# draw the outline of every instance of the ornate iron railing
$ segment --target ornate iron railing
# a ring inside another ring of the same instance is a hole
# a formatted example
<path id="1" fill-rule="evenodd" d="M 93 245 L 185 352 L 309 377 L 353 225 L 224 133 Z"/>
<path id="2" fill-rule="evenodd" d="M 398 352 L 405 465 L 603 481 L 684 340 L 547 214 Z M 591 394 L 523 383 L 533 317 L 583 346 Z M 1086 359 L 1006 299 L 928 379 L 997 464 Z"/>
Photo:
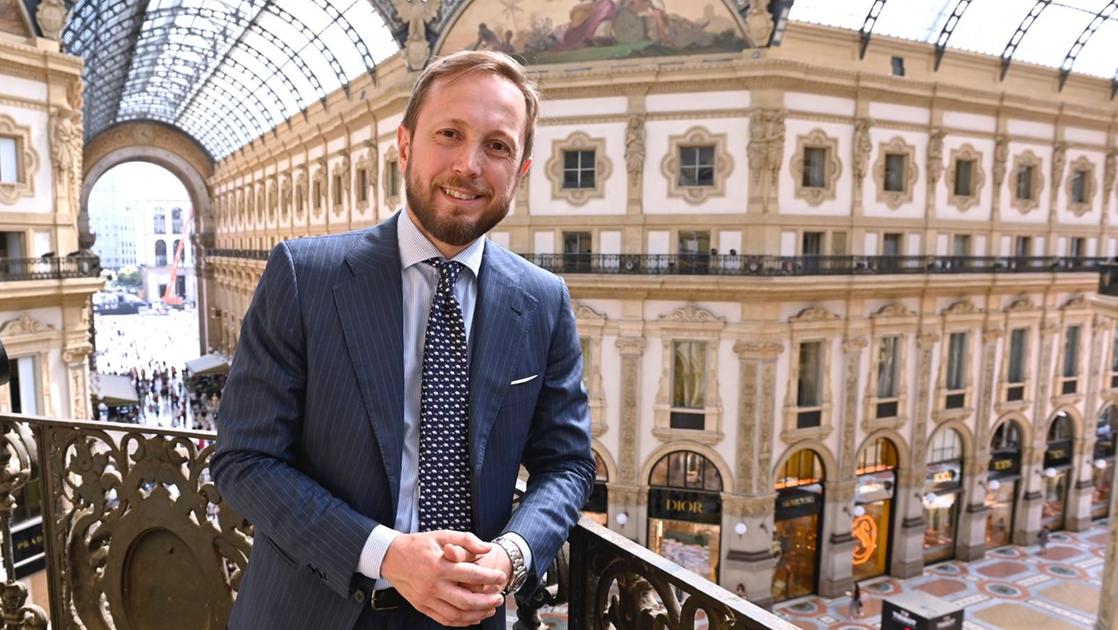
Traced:
<path id="1" fill-rule="evenodd" d="M 0 282 L 15 281 L 42 280 L 78 278 L 97 278 L 101 272 L 100 259 L 96 256 L 68 256 L 66 257 L 26 258 L 0 258 Z"/>
<path id="2" fill-rule="evenodd" d="M 1078 257 L 921 256 L 788 256 L 701 254 L 520 254 L 526 259 L 541 267 L 560 274 L 655 275 L 778 276 L 921 274 L 1002 273 L 1080 272 L 1097 273 L 1106 259 Z M 244 250 L 216 249 L 207 251 L 207 257 L 226 257 L 256 260 L 267 260 L 268 250 Z"/>
<path id="3" fill-rule="evenodd" d="M 19 493 L 37 467 L 43 488 L 42 512 L 50 596 L 50 617 L 53 629 L 161 628 L 172 618 L 178 628 L 224 628 L 251 549 L 252 526 L 222 501 L 207 472 L 216 434 L 122 424 L 51 419 L 0 414 L 0 530 L 6 575 L 14 576 L 10 521 Z M 548 584 L 532 594 L 518 595 L 518 629 L 538 628 L 538 607 L 569 602 L 570 628 L 596 630 L 654 627 L 682 630 L 694 629 L 696 615 L 704 615 L 709 629 L 794 628 L 790 624 L 585 518 L 548 574 Z M 11 578 L 2 587 L 0 599 L 5 630 L 45 629 L 45 612 L 26 603 L 27 589 Z"/>

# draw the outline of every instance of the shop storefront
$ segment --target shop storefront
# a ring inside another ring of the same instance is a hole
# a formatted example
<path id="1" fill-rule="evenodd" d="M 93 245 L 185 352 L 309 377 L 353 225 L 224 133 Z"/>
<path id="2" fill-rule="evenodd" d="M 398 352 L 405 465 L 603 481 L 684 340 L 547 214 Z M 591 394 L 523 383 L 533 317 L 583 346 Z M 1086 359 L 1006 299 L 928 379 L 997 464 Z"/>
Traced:
<path id="1" fill-rule="evenodd" d="M 881 438 L 862 449 L 856 470 L 857 482 L 855 489 L 855 507 L 852 517 L 851 533 L 856 541 L 852 562 L 853 577 L 855 582 L 887 573 L 889 560 L 894 508 L 893 508 L 898 460 L 896 448 L 889 439 Z"/>
<path id="2" fill-rule="evenodd" d="M 1109 513 L 1110 498 L 1114 475 L 1116 428 L 1115 423 L 1118 410 L 1115 406 L 1110 405 L 1103 411 L 1098 420 L 1096 431 L 1096 440 L 1093 453 L 1093 471 L 1092 475 L 1093 485 L 1091 512 L 1092 519 L 1099 519 L 1106 518 Z"/>
<path id="3" fill-rule="evenodd" d="M 1052 530 L 1064 529 L 1068 494 L 1071 478 L 1071 466 L 1073 446 L 1074 428 L 1071 419 L 1063 412 L 1058 412 L 1049 426 L 1046 451 L 1044 455 L 1043 466 L 1044 502 L 1042 506 L 1042 524 Z"/>
<path id="4" fill-rule="evenodd" d="M 985 543 L 987 548 L 1004 546 L 1012 543 L 1012 535 L 1019 491 L 1021 463 L 1021 432 L 1015 421 L 1010 420 L 1002 423 L 995 431 L 991 441 L 991 459 L 988 468 L 985 505 L 987 509 L 987 517 Z"/>
<path id="5" fill-rule="evenodd" d="M 958 432 L 950 428 L 944 428 L 937 432 L 930 442 L 926 476 L 923 489 L 924 516 L 927 527 L 924 534 L 923 545 L 924 563 L 929 563 L 948 560 L 954 557 L 959 515 L 962 502 L 963 456 L 963 444 Z"/>
<path id="6" fill-rule="evenodd" d="M 773 546 L 778 561 L 774 569 L 772 590 L 774 601 L 782 601 L 814 593 L 817 589 L 819 542 L 824 502 L 823 482 L 824 474 L 821 460 L 813 450 L 805 449 L 794 454 L 786 461 L 776 479 L 775 487 L 777 494 L 774 519 Z"/>
<path id="7" fill-rule="evenodd" d="M 722 480 L 717 468 L 703 455 L 690 451 L 676 451 L 665 456 L 654 466 L 650 479 L 648 507 L 648 546 L 652 551 L 681 566 L 716 583 L 718 583 L 722 516 L 721 502 Z"/>
<path id="8" fill-rule="evenodd" d="M 582 514 L 587 517 L 604 526 L 608 526 L 608 472 L 601 457 L 595 451 L 596 473 L 595 482 L 590 496 L 583 508 Z"/>

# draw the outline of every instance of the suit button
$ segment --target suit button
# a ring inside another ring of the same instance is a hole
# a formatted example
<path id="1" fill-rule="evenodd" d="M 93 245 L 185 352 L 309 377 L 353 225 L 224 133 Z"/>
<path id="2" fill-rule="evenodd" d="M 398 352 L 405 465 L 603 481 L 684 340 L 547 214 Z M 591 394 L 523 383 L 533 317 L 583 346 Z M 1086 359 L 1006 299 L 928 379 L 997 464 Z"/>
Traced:
<path id="1" fill-rule="evenodd" d="M 365 603 L 366 595 L 363 590 L 357 589 L 353 596 L 355 602 L 359 604 Z"/>

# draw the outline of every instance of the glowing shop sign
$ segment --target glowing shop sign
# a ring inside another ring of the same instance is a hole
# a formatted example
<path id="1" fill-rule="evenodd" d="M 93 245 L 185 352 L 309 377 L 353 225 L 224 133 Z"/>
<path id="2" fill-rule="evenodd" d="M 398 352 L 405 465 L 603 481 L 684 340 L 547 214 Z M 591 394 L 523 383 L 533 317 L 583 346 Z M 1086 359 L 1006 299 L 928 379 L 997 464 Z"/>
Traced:
<path id="1" fill-rule="evenodd" d="M 854 519 L 852 526 L 852 535 L 858 543 L 853 553 L 853 564 L 857 566 L 869 561 L 877 549 L 878 543 L 878 526 L 875 520 L 868 513 Z"/>

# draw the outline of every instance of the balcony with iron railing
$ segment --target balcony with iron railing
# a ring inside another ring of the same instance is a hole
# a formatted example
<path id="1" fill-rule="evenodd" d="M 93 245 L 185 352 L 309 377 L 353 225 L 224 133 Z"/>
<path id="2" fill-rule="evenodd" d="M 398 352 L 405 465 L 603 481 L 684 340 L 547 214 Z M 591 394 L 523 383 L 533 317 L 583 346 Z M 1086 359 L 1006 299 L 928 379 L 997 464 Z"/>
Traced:
<path id="1" fill-rule="evenodd" d="M 42 486 L 42 522 L 52 627 L 57 629 L 98 628 L 164 629 L 171 619 L 177 629 L 224 628 L 252 548 L 253 527 L 224 502 L 209 476 L 215 433 L 108 423 L 0 414 L 0 529 L 5 575 L 14 575 L 11 517 L 21 490 L 37 468 Z M 616 628 L 724 629 L 795 628 L 788 623 L 588 519 L 582 519 L 547 575 L 547 584 L 532 594 L 517 594 L 517 629 L 540 628 L 539 607 L 568 604 L 568 626 L 571 630 Z M 44 628 L 47 612 L 26 603 L 27 590 L 21 583 L 7 579 L 0 600 L 6 630 Z"/>
<path id="2" fill-rule="evenodd" d="M 695 254 L 519 254 L 544 269 L 563 274 L 652 275 L 700 275 L 766 277 L 828 275 L 941 274 L 982 274 L 1076 272 L 1098 273 L 1107 259 L 1102 258 L 1041 256 L 1036 257 L 964 256 L 794 256 Z M 270 252 L 263 250 L 212 249 L 207 252 L 207 256 L 256 260 L 266 260 Z"/>
<path id="3" fill-rule="evenodd" d="M 101 272 L 100 259 L 96 256 L 73 256 L 59 257 L 50 256 L 37 258 L 0 258 L 0 282 L 25 281 L 58 280 L 81 278 L 98 278 Z"/>

